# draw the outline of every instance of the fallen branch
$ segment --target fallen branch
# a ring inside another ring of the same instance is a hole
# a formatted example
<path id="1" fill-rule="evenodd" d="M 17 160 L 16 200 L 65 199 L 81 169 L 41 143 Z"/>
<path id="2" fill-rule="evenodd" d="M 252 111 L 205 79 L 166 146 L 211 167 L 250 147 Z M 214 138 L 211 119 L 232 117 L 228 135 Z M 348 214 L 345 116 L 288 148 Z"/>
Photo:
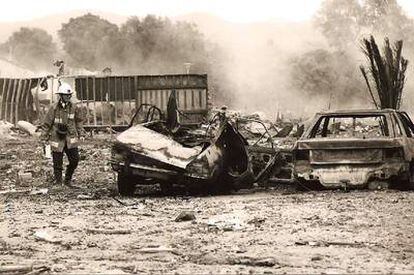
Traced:
<path id="1" fill-rule="evenodd" d="M 43 267 L 34 268 L 31 272 L 29 272 L 24 275 L 36 275 L 40 274 L 44 272 L 50 271 L 50 268 L 45 266 L 41 266 Z"/>
<path id="2" fill-rule="evenodd" d="M 174 249 L 166 247 L 162 247 L 163 246 L 159 247 L 155 247 L 143 248 L 136 250 L 135 251 L 139 253 L 151 254 L 158 253 L 165 253 L 163 252 L 171 253 L 175 255 L 179 255 L 179 253 L 174 250 Z"/>
<path id="3" fill-rule="evenodd" d="M 371 245 L 378 245 L 376 244 L 371 243 L 353 242 L 349 242 L 331 241 L 297 241 L 296 240 L 295 245 L 304 245 L 315 246 L 324 247 L 332 245 L 335 246 L 350 246 L 357 247 Z"/>
<path id="4" fill-rule="evenodd" d="M 42 266 L 24 265 L 10 265 L 8 266 L 0 266 L 0 273 L 10 274 L 11 273 L 19 273 L 32 274 L 36 274 L 50 270 L 50 268 L 46 266 Z"/>
<path id="5" fill-rule="evenodd" d="M 91 228 L 86 230 L 88 232 L 86 233 L 97 234 L 105 234 L 109 235 L 114 234 L 131 234 L 131 230 L 115 229 L 93 229 Z"/>
<path id="6" fill-rule="evenodd" d="M 130 203 L 126 203 L 122 201 L 116 197 L 112 197 L 113 199 L 119 203 L 124 206 L 134 206 L 139 204 L 143 201 L 141 201 Z"/>
<path id="7" fill-rule="evenodd" d="M 21 272 L 29 272 L 33 270 L 33 266 L 31 265 L 24 266 L 22 265 L 12 265 L 10 266 L 0 266 L 0 273 L 4 273 Z"/>
<path id="8" fill-rule="evenodd" d="M 32 189 L 17 190 L 14 189 L 10 190 L 0 191 L 0 195 L 16 194 L 18 194 L 29 193 Z"/>

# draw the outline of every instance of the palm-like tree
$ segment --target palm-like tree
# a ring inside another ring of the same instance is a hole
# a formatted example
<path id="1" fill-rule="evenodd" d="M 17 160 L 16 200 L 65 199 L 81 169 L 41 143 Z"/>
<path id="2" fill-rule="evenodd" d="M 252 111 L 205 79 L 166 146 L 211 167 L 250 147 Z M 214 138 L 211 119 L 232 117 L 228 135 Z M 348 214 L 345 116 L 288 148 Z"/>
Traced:
<path id="1" fill-rule="evenodd" d="M 369 62 L 368 69 L 366 69 L 361 64 L 360 69 L 368 87 L 369 92 L 375 106 L 379 109 L 389 108 L 396 109 L 400 109 L 403 89 L 405 81 L 405 74 L 408 64 L 408 60 L 403 57 L 402 54 L 403 41 L 401 40 L 395 42 L 394 47 L 390 46 L 389 38 L 385 38 L 385 43 L 382 55 L 381 54 L 373 36 L 368 39 L 364 38 L 362 42 L 362 49 Z M 374 86 L 376 93 L 374 93 L 372 86 Z M 374 81 L 374 85 L 370 84 Z"/>

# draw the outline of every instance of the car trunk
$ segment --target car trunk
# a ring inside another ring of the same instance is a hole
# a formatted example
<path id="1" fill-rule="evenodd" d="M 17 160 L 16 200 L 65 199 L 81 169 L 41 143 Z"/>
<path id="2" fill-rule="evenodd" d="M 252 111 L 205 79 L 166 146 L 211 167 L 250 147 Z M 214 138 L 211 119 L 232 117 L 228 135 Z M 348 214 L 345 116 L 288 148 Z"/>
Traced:
<path id="1" fill-rule="evenodd" d="M 394 139 L 342 139 L 338 140 L 328 139 L 314 139 L 308 140 L 299 141 L 297 147 L 299 151 L 305 152 L 309 152 L 309 160 L 311 164 L 366 164 L 381 163 L 384 158 L 384 149 L 395 148 L 401 147 L 400 143 Z"/>

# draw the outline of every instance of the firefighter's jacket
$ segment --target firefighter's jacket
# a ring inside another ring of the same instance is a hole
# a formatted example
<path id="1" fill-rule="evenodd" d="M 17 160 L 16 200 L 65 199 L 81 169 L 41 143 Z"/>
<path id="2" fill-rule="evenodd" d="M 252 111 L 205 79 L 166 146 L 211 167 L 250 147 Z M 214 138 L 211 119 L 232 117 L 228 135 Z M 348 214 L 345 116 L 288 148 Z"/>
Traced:
<path id="1" fill-rule="evenodd" d="M 85 131 L 83 127 L 83 117 L 81 108 L 74 103 L 70 102 L 64 106 L 60 101 L 51 106 L 48 111 L 43 123 L 40 127 L 42 132 L 40 137 L 42 140 L 49 141 L 52 151 L 57 152 L 62 152 L 66 144 L 68 149 L 77 147 L 79 142 L 79 138 L 85 135 Z M 58 134 L 58 124 L 64 125 L 67 129 L 67 134 L 62 137 L 62 136 Z"/>

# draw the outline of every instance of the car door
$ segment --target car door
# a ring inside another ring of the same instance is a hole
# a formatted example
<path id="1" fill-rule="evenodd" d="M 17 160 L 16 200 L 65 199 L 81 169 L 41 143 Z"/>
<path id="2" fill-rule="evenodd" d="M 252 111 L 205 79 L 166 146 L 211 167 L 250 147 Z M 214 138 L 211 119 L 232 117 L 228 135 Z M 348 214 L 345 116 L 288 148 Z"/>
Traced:
<path id="1" fill-rule="evenodd" d="M 404 149 L 408 152 L 409 152 L 410 158 L 410 159 L 414 159 L 414 125 L 411 119 L 407 113 L 405 112 L 397 112 L 398 116 L 398 120 L 401 124 L 404 131 L 406 135 L 406 144 L 407 148 Z"/>

